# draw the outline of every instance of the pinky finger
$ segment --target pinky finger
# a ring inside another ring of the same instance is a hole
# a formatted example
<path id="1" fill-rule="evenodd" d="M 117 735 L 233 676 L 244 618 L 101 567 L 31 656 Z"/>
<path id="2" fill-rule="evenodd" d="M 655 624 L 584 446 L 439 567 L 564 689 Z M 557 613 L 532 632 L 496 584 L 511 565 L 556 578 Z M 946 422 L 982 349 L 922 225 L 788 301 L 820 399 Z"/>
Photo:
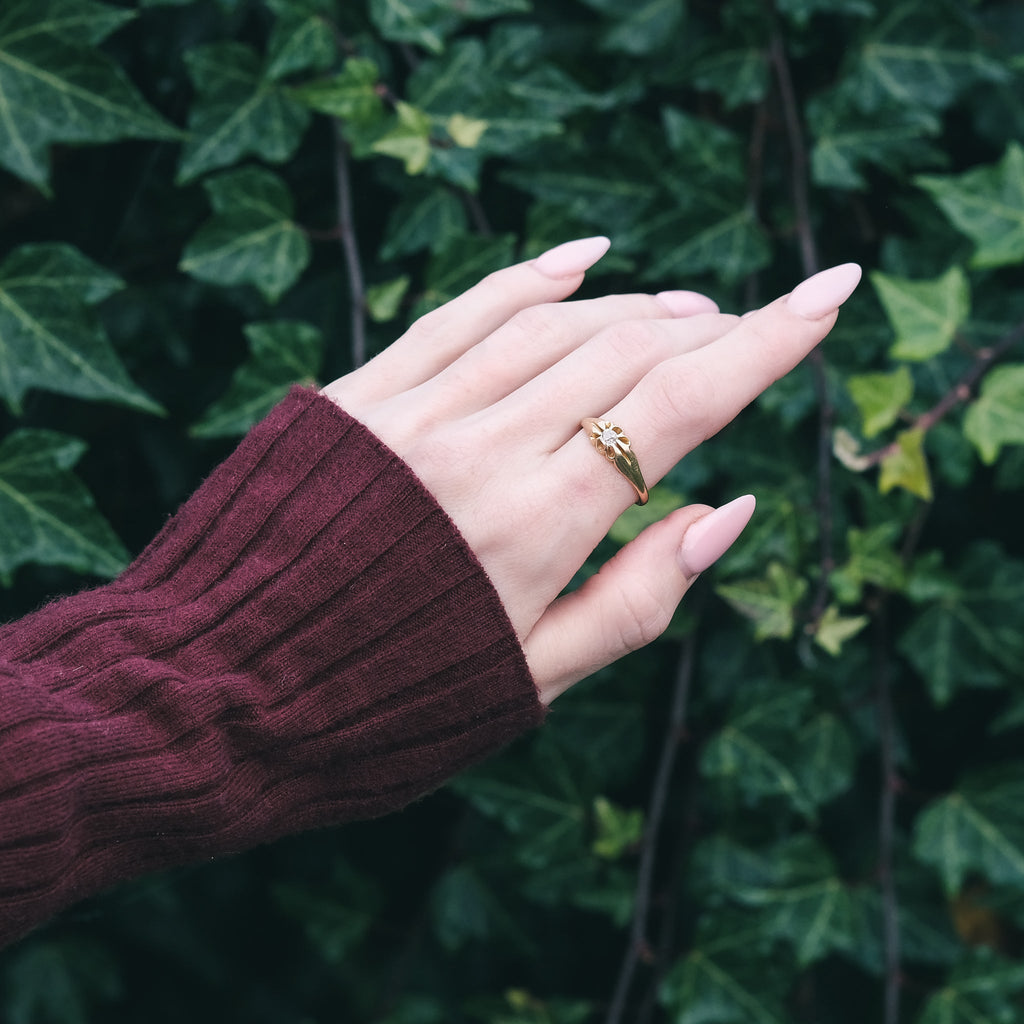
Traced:
<path id="1" fill-rule="evenodd" d="M 579 680 L 659 637 L 666 629 L 680 601 L 699 574 L 716 561 L 738 537 L 754 512 L 755 498 L 747 494 L 713 511 L 698 505 L 680 509 L 643 531 L 577 590 L 557 600 L 544 613 L 522 645 L 542 702 L 547 704 Z"/>

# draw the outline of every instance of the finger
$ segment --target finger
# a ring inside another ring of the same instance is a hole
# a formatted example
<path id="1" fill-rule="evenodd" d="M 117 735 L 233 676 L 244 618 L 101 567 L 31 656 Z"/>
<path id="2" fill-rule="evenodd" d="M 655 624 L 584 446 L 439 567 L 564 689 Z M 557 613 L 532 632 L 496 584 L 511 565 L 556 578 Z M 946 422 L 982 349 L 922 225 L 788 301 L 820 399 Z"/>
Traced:
<path id="1" fill-rule="evenodd" d="M 599 236 L 564 243 L 534 259 L 492 273 L 453 300 L 419 318 L 404 335 L 367 364 L 324 388 L 325 394 L 344 406 L 358 401 L 376 401 L 407 390 L 434 376 L 472 346 L 485 338 L 521 310 L 537 304 L 560 301 L 575 292 L 582 282 L 586 271 L 604 255 L 610 244 L 607 238 Z"/>
<path id="2" fill-rule="evenodd" d="M 838 306 L 851 294 L 859 279 L 860 268 L 851 263 L 822 272 L 804 282 L 789 295 L 738 321 L 732 329 L 712 343 L 656 365 L 623 400 L 603 413 L 599 410 L 588 415 L 610 420 L 626 430 L 649 486 L 659 479 L 684 455 L 727 424 L 760 393 L 795 366 L 826 335 L 836 321 Z M 568 486 L 589 493 L 607 478 L 608 466 L 595 458 L 581 431 L 577 430 L 553 458 L 551 480 L 560 490 Z M 627 482 L 621 479 L 614 486 L 610 516 L 636 498 Z"/>
<path id="3" fill-rule="evenodd" d="M 684 319 L 662 320 L 651 319 L 622 322 L 605 328 L 557 363 L 494 406 L 491 418 L 496 429 L 507 429 L 513 421 L 529 421 L 533 426 L 533 436 L 550 451 L 560 448 L 578 429 L 580 419 L 615 405 L 628 395 L 642 378 L 659 364 L 717 341 L 737 323 L 737 316 L 717 313 L 698 313 Z"/>
<path id="4" fill-rule="evenodd" d="M 720 557 L 739 536 L 755 510 L 754 496 L 748 494 L 714 510 L 699 505 L 680 509 L 645 530 L 577 590 L 556 601 L 545 612 L 522 644 L 542 702 L 547 704 L 580 679 L 654 640 L 665 631 L 680 601 L 698 575 Z"/>
<path id="5" fill-rule="evenodd" d="M 641 322 L 677 318 L 691 319 L 702 314 L 718 314 L 718 307 L 711 299 L 694 292 L 678 291 L 649 295 L 638 294 L 605 296 L 597 299 L 530 306 L 513 315 L 506 323 L 416 390 L 429 389 L 432 406 L 443 406 L 446 416 L 464 416 L 497 403 L 584 346 L 597 335 L 605 337 L 604 349 L 621 347 L 625 354 L 646 347 L 650 337 L 665 342 L 654 347 L 662 358 L 684 349 L 672 347 L 659 331 L 645 333 Z M 618 352 L 610 351 L 607 357 L 615 362 L 589 367 L 590 374 L 624 370 Z M 569 378 L 578 386 L 580 379 L 578 374 Z"/>

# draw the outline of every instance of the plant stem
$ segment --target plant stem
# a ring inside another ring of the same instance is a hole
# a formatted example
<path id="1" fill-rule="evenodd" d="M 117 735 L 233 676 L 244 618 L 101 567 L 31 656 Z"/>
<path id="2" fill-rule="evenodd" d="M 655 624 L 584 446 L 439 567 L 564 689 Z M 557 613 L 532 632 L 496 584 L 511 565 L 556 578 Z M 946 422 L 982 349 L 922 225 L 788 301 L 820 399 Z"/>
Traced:
<path id="1" fill-rule="evenodd" d="M 351 359 L 353 368 L 359 368 L 366 360 L 366 297 L 364 280 L 354 222 L 351 183 L 349 168 L 349 146 L 343 135 L 340 123 L 334 123 L 335 153 L 335 176 L 338 219 L 338 235 L 345 258 L 351 304 L 350 333 Z"/>
<path id="2" fill-rule="evenodd" d="M 782 36 L 777 30 L 773 35 L 770 46 L 770 56 L 778 86 L 791 161 L 791 187 L 803 276 L 808 278 L 820 269 L 818 250 L 813 228 L 809 191 L 807 152 L 791 73 Z M 808 358 L 819 408 L 817 443 L 817 511 L 819 526 L 819 558 L 821 570 L 816 593 L 810 615 L 810 624 L 816 624 L 824 612 L 828 597 L 829 578 L 835 566 L 833 538 L 832 477 L 832 437 L 835 413 L 828 385 L 824 353 L 820 346 L 814 349 Z"/>
<path id="3" fill-rule="evenodd" d="M 693 674 L 697 627 L 681 644 L 677 665 L 670 713 L 649 802 L 636 888 L 632 921 L 627 947 L 610 1006 L 604 1024 L 618 1024 L 622 1021 L 630 988 L 637 963 L 650 950 L 647 937 L 657 844 L 671 780 L 679 746 L 684 735 L 689 693 Z"/>

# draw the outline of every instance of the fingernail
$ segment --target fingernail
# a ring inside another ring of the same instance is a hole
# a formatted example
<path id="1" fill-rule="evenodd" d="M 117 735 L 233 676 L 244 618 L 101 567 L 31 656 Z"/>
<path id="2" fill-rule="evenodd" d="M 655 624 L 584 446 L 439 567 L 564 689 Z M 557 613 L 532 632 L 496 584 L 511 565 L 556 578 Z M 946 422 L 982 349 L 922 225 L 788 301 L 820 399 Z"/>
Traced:
<path id="1" fill-rule="evenodd" d="M 533 265 L 536 270 L 549 278 L 562 279 L 578 275 L 584 272 L 592 266 L 607 252 L 611 244 L 609 239 L 603 235 L 566 242 L 543 253 L 534 260 Z"/>
<path id="2" fill-rule="evenodd" d="M 656 293 L 655 298 L 665 306 L 674 317 L 684 317 L 696 315 L 703 313 L 716 313 L 720 311 L 718 305 L 710 298 L 700 293 L 684 290 L 673 290 Z"/>
<path id="3" fill-rule="evenodd" d="M 722 556 L 740 535 L 752 516 L 756 503 L 755 497 L 749 494 L 737 498 L 707 514 L 689 527 L 684 536 L 678 555 L 679 566 L 687 577 L 695 576 L 705 570 Z"/>
<path id="4" fill-rule="evenodd" d="M 806 279 L 795 288 L 786 300 L 789 308 L 798 315 L 811 320 L 819 319 L 836 310 L 850 295 L 856 287 L 861 277 L 861 267 L 854 263 L 846 263 L 820 272 Z"/>

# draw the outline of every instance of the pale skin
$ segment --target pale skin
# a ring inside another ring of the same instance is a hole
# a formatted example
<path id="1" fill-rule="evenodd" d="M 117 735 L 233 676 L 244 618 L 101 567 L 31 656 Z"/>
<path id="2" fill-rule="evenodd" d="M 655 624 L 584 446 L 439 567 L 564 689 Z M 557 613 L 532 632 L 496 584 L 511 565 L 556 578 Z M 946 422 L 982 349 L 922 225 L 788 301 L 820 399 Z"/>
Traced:
<path id="1" fill-rule="evenodd" d="M 449 514 L 487 572 L 517 632 L 542 702 L 549 703 L 577 681 L 661 635 L 693 580 L 738 536 L 754 508 L 750 498 L 715 511 L 704 505 L 683 506 L 641 533 L 578 590 L 559 596 L 615 520 L 636 497 L 629 483 L 592 448 L 579 425 L 584 416 L 611 420 L 628 434 L 650 488 L 684 456 L 723 427 L 768 386 L 789 371 L 832 330 L 839 306 L 855 287 L 860 270 L 849 263 L 810 279 L 791 293 L 743 317 L 717 312 L 713 302 L 691 293 L 626 294 L 565 303 L 603 250 L 600 241 L 588 238 L 491 275 L 459 297 L 417 321 L 401 338 L 365 366 L 329 384 L 323 392 L 362 422 L 406 461 Z"/>

